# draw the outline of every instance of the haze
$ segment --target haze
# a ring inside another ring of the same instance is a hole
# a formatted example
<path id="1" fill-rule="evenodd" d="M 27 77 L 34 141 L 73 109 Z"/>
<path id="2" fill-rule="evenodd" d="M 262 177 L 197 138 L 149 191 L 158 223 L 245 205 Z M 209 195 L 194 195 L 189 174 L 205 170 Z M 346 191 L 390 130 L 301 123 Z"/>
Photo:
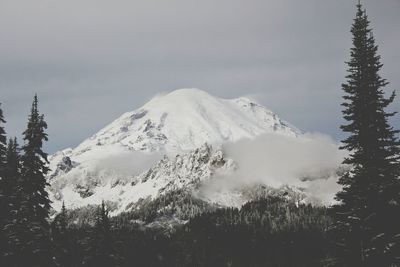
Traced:
<path id="1" fill-rule="evenodd" d="M 214 95 L 227 98 L 250 95 L 288 121 L 305 131 L 317 131 L 330 135 L 338 141 L 342 138 L 339 128 L 340 122 L 341 83 L 345 80 L 345 62 L 349 57 L 351 42 L 350 26 L 354 17 L 356 1 L 340 0 L 331 1 L 311 0 L 302 1 L 292 0 L 202 0 L 139 1 L 61 0 L 13 1 L 3 0 L 0 4 L 0 99 L 7 121 L 6 130 L 10 136 L 19 136 L 24 129 L 34 93 L 38 92 L 41 112 L 45 113 L 49 128 L 49 141 L 45 148 L 51 153 L 67 147 L 73 147 L 125 112 L 138 108 L 158 92 L 188 87 L 200 88 Z M 400 0 L 365 1 L 363 3 L 369 15 L 384 63 L 382 75 L 390 81 L 387 91 L 400 88 L 400 77 L 397 66 L 400 61 Z M 391 108 L 399 110 L 399 99 Z M 399 127 L 400 119 L 393 122 Z"/>

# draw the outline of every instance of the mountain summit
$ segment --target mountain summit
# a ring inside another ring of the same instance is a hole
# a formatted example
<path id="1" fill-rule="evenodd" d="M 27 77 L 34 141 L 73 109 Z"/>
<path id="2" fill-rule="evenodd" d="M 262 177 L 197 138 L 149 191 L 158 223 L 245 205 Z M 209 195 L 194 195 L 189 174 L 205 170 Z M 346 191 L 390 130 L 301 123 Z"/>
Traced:
<path id="1" fill-rule="evenodd" d="M 78 146 L 77 150 L 86 150 L 98 146 L 120 145 L 131 150 L 140 151 L 156 151 L 176 152 L 190 150 L 198 147 L 205 143 L 218 144 L 225 142 L 233 142 L 243 138 L 251 138 L 267 132 L 275 132 L 287 135 L 296 136 L 300 132 L 284 121 L 278 118 L 273 112 L 249 99 L 244 97 L 229 100 L 215 97 L 200 89 L 179 89 L 164 95 L 159 95 L 155 97 L 139 109 L 126 113 Z"/>

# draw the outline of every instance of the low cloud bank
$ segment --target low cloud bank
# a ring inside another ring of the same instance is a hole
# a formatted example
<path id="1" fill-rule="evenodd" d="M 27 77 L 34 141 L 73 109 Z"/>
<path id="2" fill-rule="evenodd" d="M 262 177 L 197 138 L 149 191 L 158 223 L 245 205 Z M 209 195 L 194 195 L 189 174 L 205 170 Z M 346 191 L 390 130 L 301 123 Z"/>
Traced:
<path id="1" fill-rule="evenodd" d="M 212 181 L 205 186 L 204 191 L 217 191 L 229 188 L 233 189 L 254 184 L 264 184 L 271 187 L 278 188 L 286 185 L 300 187 L 304 188 L 305 192 L 308 196 L 308 200 L 315 202 L 326 204 L 332 203 L 335 193 L 341 188 L 337 183 L 337 171 L 345 155 L 344 152 L 338 149 L 338 144 L 333 140 L 329 136 L 317 133 L 312 133 L 300 136 L 296 138 L 273 134 L 266 134 L 251 140 L 250 139 L 224 145 L 224 150 L 227 157 L 232 159 L 236 162 L 238 167 L 236 171 L 228 174 L 220 174 Z"/>
<path id="2" fill-rule="evenodd" d="M 337 183 L 338 176 L 337 172 L 346 153 L 338 149 L 338 144 L 329 136 L 317 133 L 308 133 L 295 138 L 272 133 L 262 135 L 254 139 L 244 139 L 237 142 L 224 144 L 223 149 L 226 158 L 232 159 L 236 164 L 237 168 L 233 171 L 216 173 L 214 177 L 200 188 L 200 194 L 213 199 L 217 196 L 223 198 L 236 198 L 235 193 L 242 188 L 250 188 L 254 185 L 263 184 L 273 188 L 279 188 L 283 186 L 288 186 L 302 188 L 307 196 L 307 200 L 314 203 L 329 204 L 333 203 L 335 194 L 341 188 Z M 131 177 L 151 167 L 162 157 L 160 153 L 147 153 L 131 151 L 126 151 L 122 153 L 120 151 L 97 161 L 96 169 L 118 174 L 117 177 Z"/>

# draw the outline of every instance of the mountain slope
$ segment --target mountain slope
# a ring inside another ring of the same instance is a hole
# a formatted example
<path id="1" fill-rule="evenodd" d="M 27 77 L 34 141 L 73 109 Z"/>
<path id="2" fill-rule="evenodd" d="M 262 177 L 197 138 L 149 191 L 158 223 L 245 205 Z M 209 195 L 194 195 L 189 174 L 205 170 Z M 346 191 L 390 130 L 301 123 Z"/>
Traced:
<path id="1" fill-rule="evenodd" d="M 112 202 L 116 213 L 128 210 L 132 205 L 141 200 L 157 198 L 167 193 L 179 190 L 184 190 L 189 192 L 194 191 L 204 182 L 211 178 L 215 172 L 224 173 L 234 171 L 236 166 L 232 160 L 226 159 L 220 149 L 214 149 L 205 143 L 203 146 L 185 154 L 176 156 L 169 158 L 165 156 L 150 168 L 136 175 L 132 174 L 124 177 L 115 170 L 104 168 L 96 168 L 92 170 L 83 170 L 79 168 L 67 168 L 63 170 L 58 169 L 58 176 L 51 179 L 51 197 L 56 209 L 60 207 L 63 200 L 69 208 L 76 208 L 87 205 L 95 205 L 104 200 Z M 69 158 L 64 158 L 63 166 L 69 165 Z"/>
<path id="2" fill-rule="evenodd" d="M 242 138 L 250 138 L 266 132 L 278 132 L 282 134 L 294 136 L 300 134 L 298 130 L 276 116 L 273 112 L 245 97 L 227 100 L 215 97 L 199 89 L 180 89 L 165 95 L 155 97 L 142 107 L 134 111 L 125 113 L 119 118 L 79 145 L 75 150 L 84 151 L 96 146 L 104 146 L 118 144 L 131 150 L 144 151 L 164 150 L 168 152 L 173 151 L 191 150 L 207 142 L 211 144 L 236 141 Z"/>

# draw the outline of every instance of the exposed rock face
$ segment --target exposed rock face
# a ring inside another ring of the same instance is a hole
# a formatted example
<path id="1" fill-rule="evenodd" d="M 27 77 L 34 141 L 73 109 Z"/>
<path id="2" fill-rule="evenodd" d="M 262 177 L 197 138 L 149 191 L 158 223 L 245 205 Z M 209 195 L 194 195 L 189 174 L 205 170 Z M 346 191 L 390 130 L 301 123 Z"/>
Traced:
<path id="1" fill-rule="evenodd" d="M 58 176 L 62 174 L 65 174 L 69 172 L 72 168 L 77 166 L 79 164 L 71 161 L 70 157 L 66 156 L 64 156 L 60 159 L 62 160 L 57 164 L 56 168 L 50 176 L 50 179 Z"/>

